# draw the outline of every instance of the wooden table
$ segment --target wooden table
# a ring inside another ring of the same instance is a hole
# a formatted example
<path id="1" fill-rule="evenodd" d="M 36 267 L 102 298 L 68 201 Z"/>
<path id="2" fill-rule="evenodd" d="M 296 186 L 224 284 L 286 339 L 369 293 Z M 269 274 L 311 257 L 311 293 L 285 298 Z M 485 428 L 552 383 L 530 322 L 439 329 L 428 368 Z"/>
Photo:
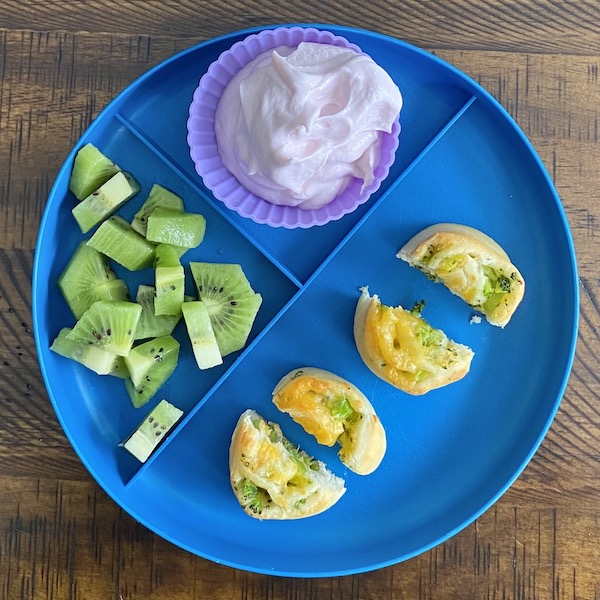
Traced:
<path id="1" fill-rule="evenodd" d="M 4 0 L 0 9 L 0 593 L 2 599 L 132 600 L 137 599 L 362 599 L 600 599 L 600 383 L 598 378 L 600 347 L 600 269 L 596 252 L 600 233 L 600 143 L 598 139 L 600 95 L 600 4 L 595 0 L 476 0 L 421 0 L 357 2 L 308 0 L 300 7 L 278 0 L 262 4 L 243 0 L 212 4 L 203 0 L 68 1 Z M 477 521 L 444 544 L 408 562 L 366 574 L 337 578 L 296 580 L 252 574 L 213 564 L 179 549 L 140 526 L 102 491 L 79 461 L 60 428 L 44 388 L 37 361 L 32 330 L 30 281 L 38 226 L 52 182 L 68 152 L 96 114 L 132 80 L 173 53 L 216 35 L 255 25 L 298 21 L 342 24 L 375 30 L 416 44 L 449 61 L 483 84 L 512 114 L 536 147 L 559 191 L 571 226 L 578 255 L 581 298 L 580 340 L 570 381 L 557 417 L 537 454 L 511 489 Z"/>

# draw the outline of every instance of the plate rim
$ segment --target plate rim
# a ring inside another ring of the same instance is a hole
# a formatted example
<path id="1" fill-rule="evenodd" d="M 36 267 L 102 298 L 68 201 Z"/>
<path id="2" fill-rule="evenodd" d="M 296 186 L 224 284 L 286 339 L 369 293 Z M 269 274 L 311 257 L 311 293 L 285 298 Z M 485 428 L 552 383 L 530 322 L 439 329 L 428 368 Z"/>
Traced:
<path id="1" fill-rule="evenodd" d="M 35 247 L 32 274 L 32 309 L 33 327 L 38 361 L 48 396 L 67 439 L 88 472 L 113 501 L 133 518 L 158 535 L 178 547 L 219 564 L 246 571 L 284 577 L 326 577 L 351 575 L 376 570 L 409 560 L 443 543 L 470 525 L 493 505 L 516 481 L 539 448 L 553 422 L 562 400 L 571 374 L 579 332 L 580 302 L 579 281 L 575 247 L 567 216 L 557 191 L 544 164 L 535 149 L 532 143 L 512 116 L 490 92 L 464 72 L 445 60 L 430 52 L 412 44 L 385 34 L 361 28 L 319 23 L 277 23 L 236 30 L 200 42 L 174 54 L 140 75 L 116 95 L 92 121 L 79 137 L 67 156 L 58 172 L 48 195 L 40 223 Z M 188 55 L 209 46 L 268 29 L 293 26 L 310 27 L 327 30 L 345 36 L 362 35 L 403 47 L 443 67 L 470 87 L 472 92 L 489 103 L 518 136 L 529 156 L 533 158 L 554 201 L 569 251 L 569 262 L 572 272 L 569 288 L 573 303 L 571 334 L 563 375 L 546 421 L 532 447 L 506 482 L 481 508 L 451 530 L 438 537 L 432 542 L 403 555 L 360 567 L 322 571 L 312 571 L 274 570 L 269 568 L 245 565 L 222 557 L 216 557 L 180 542 L 173 536 L 158 529 L 130 508 L 110 487 L 106 486 L 79 449 L 69 430 L 65 426 L 61 411 L 51 390 L 50 380 L 43 357 L 40 329 L 40 313 L 38 305 L 39 288 L 37 275 L 40 270 L 41 244 L 50 214 L 54 206 L 58 202 L 56 189 L 71 167 L 75 154 L 94 129 L 106 118 L 110 118 L 125 98 L 146 80 L 162 69 Z"/>

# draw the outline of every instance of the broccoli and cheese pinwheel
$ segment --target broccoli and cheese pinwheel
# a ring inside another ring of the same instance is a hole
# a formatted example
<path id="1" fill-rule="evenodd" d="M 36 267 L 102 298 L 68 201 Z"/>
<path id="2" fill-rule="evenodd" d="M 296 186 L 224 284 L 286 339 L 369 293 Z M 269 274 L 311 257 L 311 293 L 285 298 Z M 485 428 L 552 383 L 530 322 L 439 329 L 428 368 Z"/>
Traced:
<path id="1" fill-rule="evenodd" d="M 414 395 L 419 395 L 459 380 L 467 374 L 474 354 L 472 350 L 466 346 L 450 340 L 442 330 L 434 328 L 421 317 L 422 303 L 417 303 L 412 310 L 383 305 L 377 295 L 371 296 L 365 286 L 357 303 L 354 320 L 354 335 L 357 348 L 365 364 L 380 378 L 401 390 Z"/>
<path id="2" fill-rule="evenodd" d="M 524 295 L 525 283 L 520 271 L 514 266 L 503 248 L 487 235 L 471 227 L 449 223 L 443 223 L 428 227 L 416 235 L 403 246 L 396 256 L 423 272 L 435 281 L 441 282 L 454 294 L 458 296 L 476 310 L 484 315 L 488 322 L 496 326 L 503 327 L 508 323 Z"/>
<path id="3" fill-rule="evenodd" d="M 386 435 L 383 427 L 371 404 L 362 392 L 353 384 L 326 370 L 310 367 L 303 367 L 292 371 L 282 378 L 275 388 L 273 394 L 273 402 L 282 411 L 287 413 L 321 444 L 332 447 L 338 442 L 341 447 L 338 455 L 343 464 L 356 473 L 363 475 L 373 472 L 380 464 L 386 451 Z"/>
<path id="4" fill-rule="evenodd" d="M 283 435 L 279 425 L 267 421 L 253 409 L 247 409 L 239 418 L 233 433 L 229 453 L 230 481 L 235 495 L 245 512 L 254 518 L 275 520 L 304 518 L 323 512 L 335 504 L 346 491 L 343 479 L 334 475 L 324 463 L 311 457 L 295 446 Z"/>

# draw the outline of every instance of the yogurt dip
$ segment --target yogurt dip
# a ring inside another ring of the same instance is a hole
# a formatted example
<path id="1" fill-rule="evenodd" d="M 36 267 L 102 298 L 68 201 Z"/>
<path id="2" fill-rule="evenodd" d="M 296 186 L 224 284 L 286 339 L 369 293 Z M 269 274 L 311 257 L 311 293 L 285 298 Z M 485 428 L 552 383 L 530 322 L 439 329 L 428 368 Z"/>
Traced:
<path id="1" fill-rule="evenodd" d="M 349 48 L 303 41 L 297 48 L 282 46 L 260 54 L 233 77 L 221 96 L 215 115 L 215 131 L 218 149 L 223 163 L 245 188 L 257 196 L 277 205 L 295 206 L 302 209 L 317 209 L 329 203 L 355 178 L 362 179 L 364 188 L 374 180 L 374 168 L 378 165 L 381 134 L 390 132 L 402 106 L 401 92 L 387 73 L 369 57 Z"/>

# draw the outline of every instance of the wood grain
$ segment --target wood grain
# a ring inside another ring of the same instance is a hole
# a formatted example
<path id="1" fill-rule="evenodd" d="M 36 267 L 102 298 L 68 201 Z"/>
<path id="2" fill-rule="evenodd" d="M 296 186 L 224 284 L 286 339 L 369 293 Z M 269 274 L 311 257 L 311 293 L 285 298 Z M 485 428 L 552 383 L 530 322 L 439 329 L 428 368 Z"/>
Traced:
<path id="1" fill-rule="evenodd" d="M 552 508 L 518 508 L 502 501 L 460 535 L 412 561 L 370 573 L 340 578 L 306 579 L 294 580 L 246 573 L 214 564 L 175 548 L 136 523 L 113 503 L 107 500 L 93 483 L 28 481 L 20 481 L 3 491 L 0 517 L 5 524 L 0 542 L 3 559 L 0 567 L 2 598 L 50 598 L 97 599 L 170 598 L 201 599 L 208 598 L 373 600 L 383 598 L 431 599 L 494 598 L 597 598 L 598 584 L 585 569 L 593 569 L 600 559 L 598 547 L 600 523 L 593 511 L 580 509 L 568 511 Z M 589 560 L 584 563 L 559 541 L 567 535 Z"/>
<path id="2" fill-rule="evenodd" d="M 508 2 L 501 0 L 482 0 L 475 2 L 463 0 L 374 0 L 362 3 L 346 2 L 326 3 L 316 0 L 293 3 L 277 0 L 267 3 L 251 0 L 238 0 L 228 3 L 195 2 L 191 0 L 132 0 L 122 3 L 114 3 L 107 0 L 79 0 L 72 2 L 37 2 L 33 0 L 5 0 L 0 17 L 0 28 L 15 30 L 94 32 L 171 37 L 196 42 L 239 29 L 269 24 L 288 23 L 331 23 L 375 30 L 425 47 L 577 54 L 595 54 L 600 43 L 600 7 L 595 0 L 556 1 L 552 0 L 525 0 Z"/>
<path id="3" fill-rule="evenodd" d="M 600 279 L 597 245 L 600 204 L 600 145 L 598 140 L 600 4 L 592 0 L 570 1 L 530 0 L 469 2 L 465 0 L 352 3 L 308 1 L 300 5 L 235 1 L 231 4 L 148 0 L 116 3 L 97 0 L 7 1 L 0 13 L 0 599 L 132 600 L 136 599 L 305 600 L 600 599 L 600 366 Z M 581 303 L 579 343 L 571 377 L 555 421 L 536 455 L 509 491 L 472 525 L 442 545 L 409 561 L 374 572 L 341 578 L 289 579 L 245 573 L 193 556 L 148 531 L 120 509 L 90 477 L 66 439 L 49 402 L 37 362 L 32 331 L 30 284 L 37 231 L 48 193 L 63 160 L 78 137 L 109 100 L 143 72 L 179 50 L 204 39 L 254 25 L 289 21 L 335 23 L 372 29 L 401 38 L 435 52 L 478 80 L 508 109 L 532 141 L 556 185 L 570 223 L 578 257 Z"/>

